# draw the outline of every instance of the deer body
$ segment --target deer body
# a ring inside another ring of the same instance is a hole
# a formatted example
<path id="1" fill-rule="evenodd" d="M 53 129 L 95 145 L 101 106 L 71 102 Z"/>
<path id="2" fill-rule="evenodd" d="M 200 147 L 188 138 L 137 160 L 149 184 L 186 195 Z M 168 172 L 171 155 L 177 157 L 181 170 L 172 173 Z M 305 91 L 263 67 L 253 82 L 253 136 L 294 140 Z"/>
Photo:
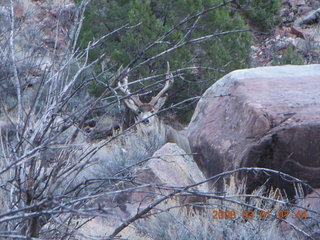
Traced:
<path id="1" fill-rule="evenodd" d="M 175 143 L 181 148 L 188 154 L 190 154 L 192 153 L 190 148 L 189 141 L 187 137 L 187 133 L 186 130 L 177 130 L 170 126 L 166 125 L 165 124 L 166 133 L 166 137 L 165 141 L 168 142 Z"/>

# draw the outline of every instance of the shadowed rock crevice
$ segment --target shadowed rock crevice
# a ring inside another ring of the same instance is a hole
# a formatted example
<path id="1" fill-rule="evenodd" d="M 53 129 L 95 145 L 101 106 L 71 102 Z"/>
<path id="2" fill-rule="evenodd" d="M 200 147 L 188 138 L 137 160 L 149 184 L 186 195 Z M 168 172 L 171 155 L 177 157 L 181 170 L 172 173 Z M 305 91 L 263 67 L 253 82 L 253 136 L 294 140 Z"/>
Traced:
<path id="1" fill-rule="evenodd" d="M 242 165 L 246 167 L 260 167 L 278 170 L 303 180 L 307 183 L 316 188 L 320 186 L 320 150 L 319 146 L 320 138 L 320 125 L 313 125 L 293 126 L 287 129 L 281 129 L 272 134 L 266 136 L 254 145 L 243 159 Z M 274 176 L 267 181 L 274 186 L 285 189 L 291 198 L 295 193 L 292 185 L 277 176 Z M 250 189 L 254 189 L 256 184 L 257 186 L 268 179 L 266 176 L 256 182 L 252 181 L 250 184 Z M 256 176 L 251 178 L 257 180 Z"/>

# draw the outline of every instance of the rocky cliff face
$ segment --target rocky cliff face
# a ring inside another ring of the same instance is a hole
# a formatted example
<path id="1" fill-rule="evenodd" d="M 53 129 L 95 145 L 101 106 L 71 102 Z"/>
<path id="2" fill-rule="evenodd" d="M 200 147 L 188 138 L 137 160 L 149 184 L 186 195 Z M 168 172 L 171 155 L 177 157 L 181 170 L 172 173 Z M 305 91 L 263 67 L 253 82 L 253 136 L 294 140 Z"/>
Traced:
<path id="1" fill-rule="evenodd" d="M 19 0 L 17 1 L 1 1 L 0 6 L 0 44 L 1 48 L 0 55 L 1 60 L 0 67 L 0 79 L 2 91 L 6 93 L 3 97 L 10 110 L 15 104 L 14 100 L 15 94 L 14 77 L 19 78 L 21 89 L 24 93 L 31 87 L 38 83 L 42 79 L 44 74 L 48 74 L 48 72 L 54 73 L 54 69 L 62 62 L 69 51 L 74 34 L 77 11 L 75 4 L 68 0 L 46 1 Z M 23 95 L 29 96 L 28 93 Z"/>
<path id="2" fill-rule="evenodd" d="M 16 58 L 22 60 L 28 57 L 33 57 L 33 61 L 40 64 L 41 69 L 51 66 L 52 62 L 56 61 L 59 57 L 61 58 L 68 49 L 73 32 L 74 22 L 76 14 L 76 6 L 70 1 L 63 1 L 59 0 L 55 1 L 38 1 L 24 0 L 22 1 L 14 1 L 13 7 L 8 1 L 0 5 L 0 11 L 2 40 L 5 40 L 7 35 L 9 35 L 13 24 L 14 37 L 13 41 Z M 11 9 L 13 12 L 13 19 L 11 16 Z"/>
<path id="3" fill-rule="evenodd" d="M 320 187 L 320 100 L 320 65 L 307 65 L 305 66 L 291 66 L 267 67 L 235 71 L 225 76 L 207 90 L 198 104 L 189 127 L 189 140 L 193 151 L 198 154 L 193 157 L 207 177 L 226 171 L 242 167 L 263 167 L 282 171 L 306 181 L 314 187 Z M 266 178 L 249 178 L 252 189 L 266 180 Z M 268 180 L 271 184 L 280 187 L 286 187 L 291 184 L 281 182 L 276 178 Z"/>

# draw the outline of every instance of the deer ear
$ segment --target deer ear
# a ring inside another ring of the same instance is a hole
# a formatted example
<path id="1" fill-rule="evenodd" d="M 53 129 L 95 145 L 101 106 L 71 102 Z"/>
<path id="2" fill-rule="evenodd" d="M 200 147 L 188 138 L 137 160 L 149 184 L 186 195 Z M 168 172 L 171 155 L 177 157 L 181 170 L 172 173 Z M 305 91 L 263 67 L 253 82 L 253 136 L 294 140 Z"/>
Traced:
<path id="1" fill-rule="evenodd" d="M 130 108 L 132 111 L 137 112 L 138 112 L 139 108 L 138 107 L 132 99 L 124 99 L 124 101 L 128 108 Z"/>
<path id="2" fill-rule="evenodd" d="M 163 105 L 164 105 L 166 101 L 168 96 L 166 95 L 164 96 L 159 98 L 157 102 L 154 106 L 154 109 L 157 111 L 159 111 Z"/>

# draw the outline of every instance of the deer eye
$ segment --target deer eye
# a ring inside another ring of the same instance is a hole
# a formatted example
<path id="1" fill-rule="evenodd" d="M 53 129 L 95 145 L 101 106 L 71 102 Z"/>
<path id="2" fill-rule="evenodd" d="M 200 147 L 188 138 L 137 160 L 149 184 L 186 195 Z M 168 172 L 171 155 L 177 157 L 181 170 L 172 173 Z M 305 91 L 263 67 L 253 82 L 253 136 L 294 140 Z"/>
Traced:
<path id="1" fill-rule="evenodd" d="M 151 109 L 151 113 L 154 113 L 156 111 L 152 110 Z"/>
<path id="2" fill-rule="evenodd" d="M 141 114 L 141 111 L 139 110 L 136 112 L 139 114 Z"/>

